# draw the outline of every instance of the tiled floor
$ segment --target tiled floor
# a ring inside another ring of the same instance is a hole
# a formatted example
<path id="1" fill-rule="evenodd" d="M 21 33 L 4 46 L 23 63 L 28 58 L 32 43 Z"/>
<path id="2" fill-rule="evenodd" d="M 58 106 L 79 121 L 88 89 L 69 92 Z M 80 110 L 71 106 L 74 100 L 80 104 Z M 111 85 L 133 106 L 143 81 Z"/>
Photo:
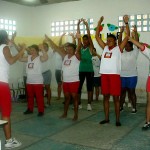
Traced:
<path id="1" fill-rule="evenodd" d="M 145 120 L 145 104 L 138 104 L 137 108 L 138 110 L 137 114 L 130 114 L 131 108 L 126 108 L 121 114 L 121 119 L 122 127 L 115 127 L 115 120 L 114 107 L 112 101 L 110 107 L 110 123 L 106 125 L 100 125 L 99 122 L 100 120 L 104 119 L 103 106 L 102 101 L 94 102 L 92 103 L 93 111 L 86 111 L 87 100 L 83 100 L 83 109 L 79 111 L 79 120 L 75 122 L 72 121 L 73 113 L 72 105 L 70 105 L 69 113 L 67 119 L 60 119 L 59 117 L 63 111 L 63 107 L 62 100 L 56 100 L 54 97 L 52 100 L 52 105 L 48 108 L 45 109 L 45 115 L 42 117 L 37 117 L 37 108 L 35 107 L 33 114 L 27 115 L 23 115 L 23 111 L 25 111 L 26 107 L 26 103 L 13 103 L 12 124 L 12 132 L 14 137 L 22 142 L 22 146 L 15 149 L 26 150 L 150 150 L 150 131 L 142 131 L 141 128 Z M 0 128 L 0 139 L 2 142 L 2 150 L 4 149 L 4 136 L 2 128 Z"/>

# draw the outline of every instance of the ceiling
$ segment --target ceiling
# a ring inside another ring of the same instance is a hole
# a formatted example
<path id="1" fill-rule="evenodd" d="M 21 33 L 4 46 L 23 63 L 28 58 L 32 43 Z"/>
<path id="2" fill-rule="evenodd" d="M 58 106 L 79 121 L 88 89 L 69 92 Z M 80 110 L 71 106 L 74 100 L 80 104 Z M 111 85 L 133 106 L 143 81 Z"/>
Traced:
<path id="1" fill-rule="evenodd" d="M 28 6 L 32 6 L 30 7 L 45 5 L 59 3 L 65 2 L 76 1 L 80 1 L 78 0 L 3 0 L 1 1 L 5 1 L 18 4 Z"/>

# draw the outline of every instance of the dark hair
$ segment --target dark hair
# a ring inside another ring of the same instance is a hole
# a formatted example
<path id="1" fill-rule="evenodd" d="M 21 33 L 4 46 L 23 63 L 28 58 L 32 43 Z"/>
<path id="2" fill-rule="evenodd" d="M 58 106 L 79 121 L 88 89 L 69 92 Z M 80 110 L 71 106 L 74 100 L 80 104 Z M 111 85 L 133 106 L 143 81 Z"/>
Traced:
<path id="1" fill-rule="evenodd" d="M 8 42 L 8 35 L 6 31 L 4 30 L 0 30 L 0 45 L 3 44 L 7 44 Z"/>
<path id="2" fill-rule="evenodd" d="M 30 48 L 34 48 L 38 54 L 39 50 L 39 49 L 38 45 L 34 44 L 30 46 Z"/>
<path id="3" fill-rule="evenodd" d="M 67 43 L 67 47 L 72 47 L 75 51 L 76 49 L 76 45 L 72 43 Z"/>
<path id="4" fill-rule="evenodd" d="M 88 40 L 88 37 L 89 39 L 88 34 L 83 35 L 83 38 L 87 38 Z"/>
<path id="5" fill-rule="evenodd" d="M 131 46 L 133 50 L 133 43 L 130 41 L 126 42 L 130 45 L 130 48 Z"/>
<path id="6" fill-rule="evenodd" d="M 107 35 L 107 38 L 113 38 L 116 42 L 117 39 L 115 35 L 114 34 L 111 34 Z"/>

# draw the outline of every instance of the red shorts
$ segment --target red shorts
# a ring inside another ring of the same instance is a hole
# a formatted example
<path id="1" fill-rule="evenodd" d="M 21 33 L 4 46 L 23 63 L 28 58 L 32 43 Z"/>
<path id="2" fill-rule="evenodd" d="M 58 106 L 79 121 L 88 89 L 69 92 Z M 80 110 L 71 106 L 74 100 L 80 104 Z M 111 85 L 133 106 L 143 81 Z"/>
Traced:
<path id="1" fill-rule="evenodd" d="M 0 82 L 0 111 L 2 115 L 2 117 L 10 117 L 11 111 L 11 94 L 10 90 L 9 85 L 8 83 Z"/>
<path id="2" fill-rule="evenodd" d="M 101 91 L 103 95 L 108 94 L 115 96 L 120 96 L 121 92 L 121 80 L 120 75 L 114 74 L 101 74 Z"/>
<path id="3" fill-rule="evenodd" d="M 150 92 L 150 76 L 148 76 L 146 86 L 146 91 L 149 92 Z"/>
<path id="4" fill-rule="evenodd" d="M 79 81 L 75 82 L 63 82 L 63 92 L 66 93 L 78 93 L 79 85 Z"/>

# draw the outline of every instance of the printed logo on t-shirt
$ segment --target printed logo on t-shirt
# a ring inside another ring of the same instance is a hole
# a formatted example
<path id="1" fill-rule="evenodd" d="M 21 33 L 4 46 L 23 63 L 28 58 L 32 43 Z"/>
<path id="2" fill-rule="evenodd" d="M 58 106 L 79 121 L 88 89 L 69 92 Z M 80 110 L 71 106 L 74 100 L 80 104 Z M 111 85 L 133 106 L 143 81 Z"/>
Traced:
<path id="1" fill-rule="evenodd" d="M 65 60 L 64 63 L 65 66 L 69 66 L 71 64 L 71 60 Z"/>
<path id="2" fill-rule="evenodd" d="M 33 69 L 34 65 L 34 63 L 29 63 L 28 66 L 29 69 Z"/>
<path id="3" fill-rule="evenodd" d="M 104 56 L 104 58 L 111 58 L 112 54 L 111 52 L 106 52 Z"/>

